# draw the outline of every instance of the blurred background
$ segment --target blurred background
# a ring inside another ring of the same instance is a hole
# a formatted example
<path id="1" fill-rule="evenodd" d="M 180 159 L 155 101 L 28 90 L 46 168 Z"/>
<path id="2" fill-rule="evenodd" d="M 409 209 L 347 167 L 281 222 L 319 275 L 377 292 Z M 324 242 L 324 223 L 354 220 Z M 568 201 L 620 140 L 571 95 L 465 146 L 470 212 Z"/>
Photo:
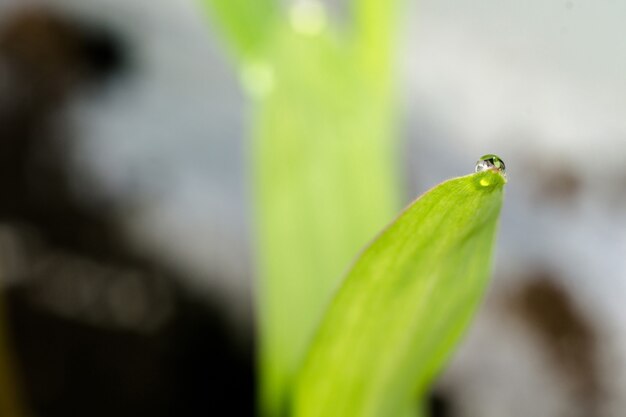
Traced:
<path id="1" fill-rule="evenodd" d="M 252 101 L 240 87 L 241 76 L 206 10 L 197 3 L 169 0 L 0 0 L 0 271 L 8 363 L 0 387 L 19 382 L 21 400 L 31 416 L 144 416 L 255 415 L 253 219 L 249 132 Z M 616 1 L 425 0 L 407 3 L 397 24 L 395 82 L 399 102 L 395 129 L 401 140 L 395 156 L 402 205 L 444 179 L 472 172 L 477 157 L 494 152 L 505 160 L 509 179 L 491 288 L 475 322 L 451 364 L 436 385 L 431 399 L 433 415 L 461 417 L 572 416 L 626 416 L 626 280 L 626 163 L 626 47 L 626 5 Z M 310 9 L 340 21 L 347 19 L 346 2 L 327 0 Z"/>

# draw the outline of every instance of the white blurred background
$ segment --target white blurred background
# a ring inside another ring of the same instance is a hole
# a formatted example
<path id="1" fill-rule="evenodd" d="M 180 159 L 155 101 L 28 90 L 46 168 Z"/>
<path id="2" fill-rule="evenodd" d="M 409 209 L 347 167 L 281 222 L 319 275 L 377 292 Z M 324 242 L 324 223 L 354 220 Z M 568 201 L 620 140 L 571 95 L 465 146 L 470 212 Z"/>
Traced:
<path id="1" fill-rule="evenodd" d="M 424 0 L 409 3 L 399 31 L 397 84 L 405 111 L 399 118 L 405 129 L 407 201 L 443 179 L 472 172 L 475 160 L 484 153 L 497 153 L 506 162 L 509 181 L 500 232 L 493 284 L 477 322 L 437 389 L 448 415 L 463 417 L 570 416 L 626 416 L 626 266 L 626 47 L 626 3 L 608 0 L 594 1 Z M 252 321 L 250 298 L 253 284 L 249 238 L 246 137 L 247 103 L 238 88 L 238 76 L 229 63 L 228 56 L 197 3 L 172 0 L 2 0 L 1 15 L 26 5 L 41 4 L 87 22 L 96 22 L 112 29 L 133 52 L 129 71 L 111 83 L 105 94 L 80 94 L 71 100 L 67 115 L 77 136 L 71 151 L 77 174 L 75 187 L 96 199 L 114 199 L 125 208 L 127 233 L 138 248 L 151 256 L 163 259 L 190 278 L 187 284 L 215 298 L 242 332 L 249 332 Z M 561 333 L 541 323 L 544 312 L 568 330 Z M 532 303 L 545 298 L 548 309 Z"/>

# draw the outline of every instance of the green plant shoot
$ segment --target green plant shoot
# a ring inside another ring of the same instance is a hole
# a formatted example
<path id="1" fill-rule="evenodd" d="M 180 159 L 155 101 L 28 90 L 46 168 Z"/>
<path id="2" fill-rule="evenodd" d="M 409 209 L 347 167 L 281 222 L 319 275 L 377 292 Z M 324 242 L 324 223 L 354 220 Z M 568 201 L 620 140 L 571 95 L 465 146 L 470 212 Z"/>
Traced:
<path id="1" fill-rule="evenodd" d="M 480 301 L 489 277 L 492 252 L 506 179 L 496 170 L 488 170 L 447 181 L 425 193 L 411 205 L 363 251 L 352 267 L 327 310 L 299 375 L 292 405 L 293 417 L 381 417 L 407 415 L 407 410 L 414 409 L 460 339 Z"/>
<path id="2" fill-rule="evenodd" d="M 254 221 L 255 251 L 257 263 L 257 295 L 261 413 L 265 416 L 284 416 L 296 373 L 306 353 L 318 322 L 346 266 L 360 247 L 396 213 L 400 200 L 395 125 L 393 45 L 399 1 L 357 0 L 350 1 L 352 18 L 343 25 L 335 23 L 321 1 L 280 2 L 276 0 L 204 0 L 234 57 L 243 87 L 253 103 L 250 157 L 255 213 Z"/>

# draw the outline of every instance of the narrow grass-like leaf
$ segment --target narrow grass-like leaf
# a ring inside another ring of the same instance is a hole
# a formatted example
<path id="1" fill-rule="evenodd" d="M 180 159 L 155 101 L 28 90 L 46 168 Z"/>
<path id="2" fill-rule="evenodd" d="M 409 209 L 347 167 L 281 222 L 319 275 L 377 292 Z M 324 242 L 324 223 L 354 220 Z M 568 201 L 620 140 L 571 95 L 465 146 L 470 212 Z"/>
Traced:
<path id="1" fill-rule="evenodd" d="M 383 417 L 404 415 L 412 402 L 416 402 L 439 371 L 470 320 L 482 296 L 489 274 L 491 257 L 505 180 L 498 172 L 486 171 L 444 182 L 423 195 L 410 206 L 364 250 L 351 269 L 327 310 L 300 373 L 294 395 L 293 412 L 294 417 Z"/>
<path id="2" fill-rule="evenodd" d="M 313 37 L 302 37 L 284 26 L 278 29 L 273 48 L 267 51 L 275 73 L 276 83 L 259 108 L 253 152 L 257 218 L 256 227 L 258 266 L 258 306 L 259 310 L 261 386 L 264 415 L 283 415 L 295 374 L 305 355 L 319 319 L 348 262 L 376 231 L 380 229 L 397 210 L 398 190 L 393 161 L 392 108 L 388 95 L 371 91 L 367 80 L 361 77 L 358 65 L 346 58 L 345 46 L 328 33 Z"/>
<path id="3" fill-rule="evenodd" d="M 375 84 L 388 80 L 393 71 L 393 50 L 396 33 L 395 29 L 398 22 L 398 17 L 401 1 L 395 0 L 382 1 L 378 0 L 352 0 L 352 7 L 354 18 L 354 28 L 353 33 L 356 41 L 355 46 L 357 59 L 362 71 L 367 73 L 371 78 L 371 82 Z M 390 85 L 381 85 L 380 88 L 390 88 Z"/>
<path id="4" fill-rule="evenodd" d="M 274 21 L 277 17 L 278 9 L 276 0 L 202 0 L 202 3 L 208 7 L 214 21 L 219 27 L 236 56 L 243 60 L 251 59 L 258 55 L 271 33 Z"/>
<path id="5" fill-rule="evenodd" d="M 255 213 L 254 230 L 257 277 L 261 416 L 282 417 L 286 413 L 295 375 L 306 353 L 317 324 L 345 266 L 359 249 L 398 209 L 401 169 L 395 157 L 397 137 L 394 127 L 398 112 L 394 104 L 392 60 L 392 32 L 396 26 L 391 21 L 397 1 L 364 0 L 355 13 L 355 23 L 350 35 L 336 27 L 330 14 L 327 21 L 323 12 L 319 27 L 310 33 L 299 29 L 293 12 L 298 3 L 273 0 L 203 0 L 238 60 L 242 86 L 254 100 L 251 157 Z"/>

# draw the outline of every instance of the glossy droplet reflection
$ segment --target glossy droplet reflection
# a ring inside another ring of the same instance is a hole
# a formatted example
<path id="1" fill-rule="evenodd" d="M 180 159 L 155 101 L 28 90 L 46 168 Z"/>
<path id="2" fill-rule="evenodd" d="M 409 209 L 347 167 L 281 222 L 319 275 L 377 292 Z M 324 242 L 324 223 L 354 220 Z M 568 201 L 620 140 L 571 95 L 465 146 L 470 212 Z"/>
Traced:
<path id="1" fill-rule="evenodd" d="M 487 170 L 491 170 L 499 173 L 506 178 L 506 168 L 504 162 L 497 155 L 489 154 L 481 157 L 477 162 L 475 168 L 475 172 L 482 172 Z"/>

